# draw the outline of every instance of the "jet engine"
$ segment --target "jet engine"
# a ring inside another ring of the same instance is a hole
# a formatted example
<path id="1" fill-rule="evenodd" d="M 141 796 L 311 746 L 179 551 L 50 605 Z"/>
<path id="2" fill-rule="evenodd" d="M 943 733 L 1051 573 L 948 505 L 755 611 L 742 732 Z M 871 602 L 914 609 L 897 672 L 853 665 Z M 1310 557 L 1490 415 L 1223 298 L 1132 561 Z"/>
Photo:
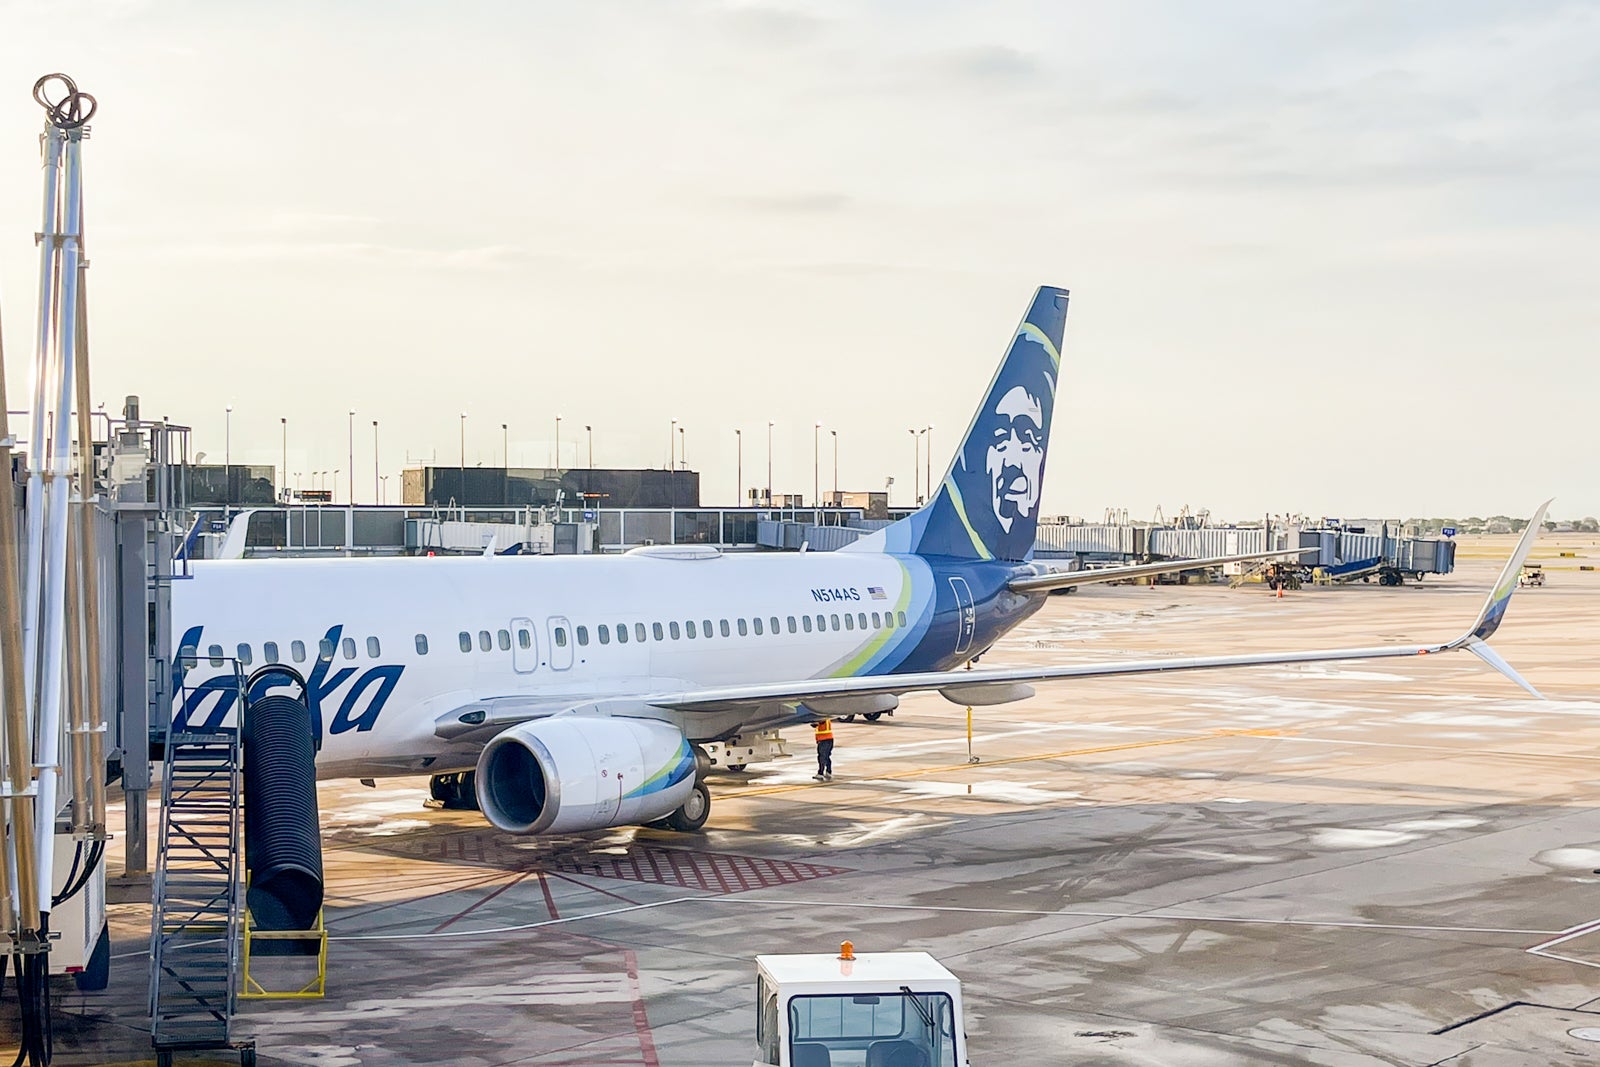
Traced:
<path id="1" fill-rule="evenodd" d="M 586 717 L 566 715 L 527 722 L 500 733 L 486 745 L 477 763 L 476 791 L 481 811 L 496 828 L 515 833 L 571 832 L 658 821 L 684 806 L 697 786 L 697 763 L 694 751 L 678 728 L 662 721 L 616 717 Z"/>

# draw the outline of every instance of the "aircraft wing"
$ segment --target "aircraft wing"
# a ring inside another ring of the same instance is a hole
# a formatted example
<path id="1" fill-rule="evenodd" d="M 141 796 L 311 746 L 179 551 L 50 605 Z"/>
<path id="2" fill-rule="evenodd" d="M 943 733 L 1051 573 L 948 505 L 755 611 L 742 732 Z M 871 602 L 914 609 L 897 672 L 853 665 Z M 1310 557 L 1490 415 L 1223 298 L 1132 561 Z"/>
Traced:
<path id="1" fill-rule="evenodd" d="M 1202 657 L 1171 657 L 1063 666 L 926 672 L 854 677 L 805 679 L 579 701 L 503 697 L 480 700 L 449 711 L 435 719 L 435 734 L 452 741 L 483 742 L 508 726 L 553 714 L 591 708 L 602 714 L 613 703 L 620 709 L 646 706 L 687 713 L 724 712 L 775 704 L 802 703 L 820 715 L 845 714 L 866 706 L 873 699 L 935 690 L 957 704 L 977 706 L 999 704 L 1032 696 L 1032 683 L 1197 670 L 1430 655 L 1464 650 L 1471 652 L 1536 697 L 1543 696 L 1485 643 L 1499 626 L 1548 507 L 1548 500 L 1534 515 L 1470 629 L 1452 641 L 1421 645 L 1388 645 Z"/>
<path id="2" fill-rule="evenodd" d="M 743 685 L 651 697 L 645 701 L 654 707 L 687 712 L 710 712 L 778 702 L 815 702 L 814 710 L 824 713 L 829 704 L 847 708 L 850 701 L 880 695 L 898 696 L 915 692 L 938 691 L 955 703 L 969 705 L 997 704 L 1031 696 L 1031 683 L 1076 679 L 1225 668 L 1417 656 L 1465 650 L 1476 655 L 1534 696 L 1543 696 L 1485 643 L 1501 622 L 1522 565 L 1530 551 L 1550 501 L 1546 501 L 1531 520 L 1471 628 L 1452 641 L 1423 645 L 1390 645 L 1200 657 L 1176 657 L 1064 666 L 928 672 Z"/>
<path id="3" fill-rule="evenodd" d="M 1049 572 L 1015 578 L 1007 583 L 1012 592 L 1025 593 L 1051 591 L 1084 585 L 1140 578 L 1236 563 L 1295 557 L 1314 549 L 1296 548 L 1264 552 L 1194 559 L 1170 560 L 1152 563 L 1081 570 Z"/>

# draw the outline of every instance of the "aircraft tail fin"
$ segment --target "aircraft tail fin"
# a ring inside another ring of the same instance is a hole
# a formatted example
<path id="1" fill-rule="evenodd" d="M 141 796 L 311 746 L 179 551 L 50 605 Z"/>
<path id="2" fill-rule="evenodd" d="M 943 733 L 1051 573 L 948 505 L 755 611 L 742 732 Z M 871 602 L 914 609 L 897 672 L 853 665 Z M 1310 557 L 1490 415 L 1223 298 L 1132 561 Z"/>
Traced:
<path id="1" fill-rule="evenodd" d="M 1031 558 L 1037 528 L 1047 446 L 1059 375 L 1061 348 L 1068 302 L 1068 290 L 1052 287 L 1038 288 L 944 477 L 920 511 L 850 546 L 857 551 L 881 551 L 971 559 L 1020 561 Z"/>

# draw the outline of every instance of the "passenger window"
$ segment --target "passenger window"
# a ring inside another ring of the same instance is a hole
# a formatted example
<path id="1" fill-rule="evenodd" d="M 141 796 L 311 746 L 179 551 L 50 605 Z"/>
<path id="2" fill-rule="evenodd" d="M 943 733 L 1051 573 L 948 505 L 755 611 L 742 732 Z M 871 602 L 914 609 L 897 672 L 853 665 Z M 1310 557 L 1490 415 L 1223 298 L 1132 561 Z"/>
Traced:
<path id="1" fill-rule="evenodd" d="M 653 636 L 656 641 L 663 641 L 665 638 L 664 628 L 660 622 L 654 622 L 652 625 L 652 632 Z"/>
<path id="2" fill-rule="evenodd" d="M 509 651 L 511 646 L 510 633 L 504 629 L 497 630 L 498 645 L 501 651 Z"/>
<path id="3" fill-rule="evenodd" d="M 762 618 L 758 616 L 752 620 L 755 635 L 760 636 L 764 635 L 764 627 Z"/>
<path id="4" fill-rule="evenodd" d="M 823 632 L 826 631 L 827 625 L 826 618 L 824 615 L 818 614 L 816 617 L 816 627 L 819 632 Z"/>
<path id="5" fill-rule="evenodd" d="M 796 619 L 794 616 L 787 616 L 787 629 L 790 634 L 793 634 L 797 632 Z M 809 631 L 809 626 L 807 628 Z"/>
<path id="6" fill-rule="evenodd" d="M 702 623 L 702 632 L 705 637 L 709 638 L 713 636 L 713 625 L 711 619 L 705 619 Z"/>
<path id="7" fill-rule="evenodd" d="M 347 660 L 356 658 L 357 651 L 355 639 L 349 637 L 344 637 L 341 641 L 341 645 L 344 656 Z"/>
<path id="8" fill-rule="evenodd" d="M 428 655 L 428 641 L 425 635 L 419 633 L 415 635 L 414 641 L 416 651 L 418 655 Z"/>
<path id="9" fill-rule="evenodd" d="M 775 616 L 770 618 L 770 632 L 775 635 L 779 634 L 780 630 L 779 618 Z"/>
<path id="10" fill-rule="evenodd" d="M 367 636 L 366 643 L 367 654 L 369 658 L 377 659 L 381 657 L 381 647 L 379 639 L 375 636 Z"/>
<path id="11" fill-rule="evenodd" d="M 294 639 L 291 643 L 291 653 L 293 661 L 297 663 L 304 662 L 306 658 L 306 647 L 303 641 Z"/>
<path id="12" fill-rule="evenodd" d="M 647 640 L 647 633 L 645 625 L 642 622 L 634 624 L 634 634 L 636 641 L 643 643 Z"/>
<path id="13" fill-rule="evenodd" d="M 697 635 L 697 629 L 696 624 L 693 620 L 689 620 L 685 623 L 687 639 L 696 639 Z"/>
<path id="14" fill-rule="evenodd" d="M 185 645 L 180 648 L 179 653 L 179 658 L 180 664 L 184 670 L 192 669 L 197 663 L 198 650 L 196 646 Z"/>
<path id="15" fill-rule="evenodd" d="M 871 617 L 872 627 L 874 630 L 881 628 L 880 614 L 877 612 L 873 612 Z"/>
<path id="16" fill-rule="evenodd" d="M 812 618 L 809 614 L 801 617 L 803 625 L 804 632 L 808 633 L 812 632 Z"/>
<path id="17" fill-rule="evenodd" d="M 671 640 L 679 640 L 681 636 L 680 624 L 674 620 L 669 623 L 669 632 Z"/>
<path id="18" fill-rule="evenodd" d="M 740 636 L 748 636 L 748 628 L 747 621 L 742 617 L 736 620 L 737 631 Z"/>
<path id="19" fill-rule="evenodd" d="M 587 646 L 589 642 L 589 637 L 587 627 L 579 625 L 575 631 L 576 638 L 579 646 Z"/>
<path id="20" fill-rule="evenodd" d="M 223 665 L 224 656 L 222 646 L 218 644 L 214 644 L 208 647 L 208 654 L 210 665 L 214 667 L 219 667 Z"/>
<path id="21" fill-rule="evenodd" d="M 861 630 L 865 630 L 868 628 L 867 617 L 866 613 L 858 613 L 857 617 L 858 625 Z"/>
<path id="22" fill-rule="evenodd" d="M 730 636 L 730 627 L 727 619 L 722 619 L 720 622 L 720 634 L 725 638 Z"/>
<path id="23" fill-rule="evenodd" d="M 896 613 L 897 623 L 898 626 L 903 628 L 907 625 L 906 616 L 902 610 Z"/>
<path id="24" fill-rule="evenodd" d="M 252 663 L 252 658 L 251 645 L 244 643 L 240 643 L 237 648 L 237 658 L 241 665 L 248 666 Z"/>
<path id="25" fill-rule="evenodd" d="M 840 618 L 836 613 L 831 616 L 831 626 L 832 630 L 837 631 L 840 629 Z"/>
<path id="26" fill-rule="evenodd" d="M 493 646 L 492 637 L 488 630 L 479 631 L 478 642 L 480 649 L 485 652 L 491 651 Z"/>
<path id="27" fill-rule="evenodd" d="M 618 643 L 627 643 L 629 639 L 629 633 L 627 624 L 616 624 L 615 629 L 616 639 Z"/>
<path id="28" fill-rule="evenodd" d="M 596 627 L 600 645 L 608 645 L 610 641 L 609 627 L 605 624 L 601 624 Z"/>
<path id="29" fill-rule="evenodd" d="M 274 664 L 280 662 L 279 657 L 279 647 L 276 642 L 269 641 L 264 643 L 263 648 L 263 657 L 265 662 Z"/>
<path id="30" fill-rule="evenodd" d="M 532 644 L 531 632 L 525 628 L 519 628 L 517 632 L 518 647 L 524 650 L 530 649 Z M 555 631 L 559 639 L 557 643 L 562 647 L 566 645 L 565 633 L 564 629 L 558 627 Z"/>
<path id="31" fill-rule="evenodd" d="M 568 639 L 566 629 L 562 627 L 556 627 L 554 630 L 554 643 L 556 647 L 563 648 L 567 647 L 568 643 Z"/>
<path id="32" fill-rule="evenodd" d="M 331 662 L 334 657 L 335 649 L 334 642 L 327 638 L 319 639 L 318 648 L 318 659 L 322 662 Z"/>
<path id="33" fill-rule="evenodd" d="M 854 619 L 848 612 L 843 618 L 846 630 L 854 630 Z M 836 619 L 835 629 L 837 629 L 837 621 Z"/>
<path id="34" fill-rule="evenodd" d="M 460 650 L 464 653 L 470 653 L 472 650 L 472 639 L 469 632 L 460 632 L 458 638 Z"/>

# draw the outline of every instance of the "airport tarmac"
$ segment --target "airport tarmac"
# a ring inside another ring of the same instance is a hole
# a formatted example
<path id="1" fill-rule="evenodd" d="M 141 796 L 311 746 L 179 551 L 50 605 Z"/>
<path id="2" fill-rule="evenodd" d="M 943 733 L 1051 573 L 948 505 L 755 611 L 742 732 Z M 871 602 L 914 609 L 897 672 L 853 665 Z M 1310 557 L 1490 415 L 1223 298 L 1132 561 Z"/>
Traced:
<path id="1" fill-rule="evenodd" d="M 1591 1063 L 1599 1056 L 1600 972 L 1600 674 L 1590 655 L 1600 637 L 1600 574 L 1576 569 L 1600 556 L 1594 536 L 1544 540 L 1550 584 L 1515 596 L 1495 647 L 1553 700 L 1536 702 L 1470 655 L 1103 680 L 1047 686 L 1028 702 L 976 711 L 970 764 L 964 710 L 935 696 L 909 698 L 891 720 L 839 725 L 835 782 L 812 782 L 811 745 L 797 736 L 793 759 L 715 778 L 712 820 L 702 835 L 628 829 L 549 840 L 494 833 L 474 814 L 425 808 L 425 780 L 322 786 L 330 935 L 326 999 L 245 1002 L 240 1027 L 257 1038 L 260 1063 L 345 1067 L 416 1064 L 690 1067 L 749 1064 L 754 1056 L 753 957 L 760 952 L 915 949 L 928 950 L 964 979 L 973 1063 L 1095 1065 L 1539 1065 Z M 1455 575 L 1402 588 L 1308 588 L 1277 599 L 1260 587 L 1095 587 L 1057 598 L 987 658 L 983 666 L 1423 641 L 1457 635 L 1472 619 L 1511 539 L 1463 543 Z M 149 1061 L 146 1005 L 148 904 L 112 906 L 116 959 L 108 992 L 60 998 L 57 1064 Z M 238 1062 L 219 1052 L 180 1062 Z"/>

